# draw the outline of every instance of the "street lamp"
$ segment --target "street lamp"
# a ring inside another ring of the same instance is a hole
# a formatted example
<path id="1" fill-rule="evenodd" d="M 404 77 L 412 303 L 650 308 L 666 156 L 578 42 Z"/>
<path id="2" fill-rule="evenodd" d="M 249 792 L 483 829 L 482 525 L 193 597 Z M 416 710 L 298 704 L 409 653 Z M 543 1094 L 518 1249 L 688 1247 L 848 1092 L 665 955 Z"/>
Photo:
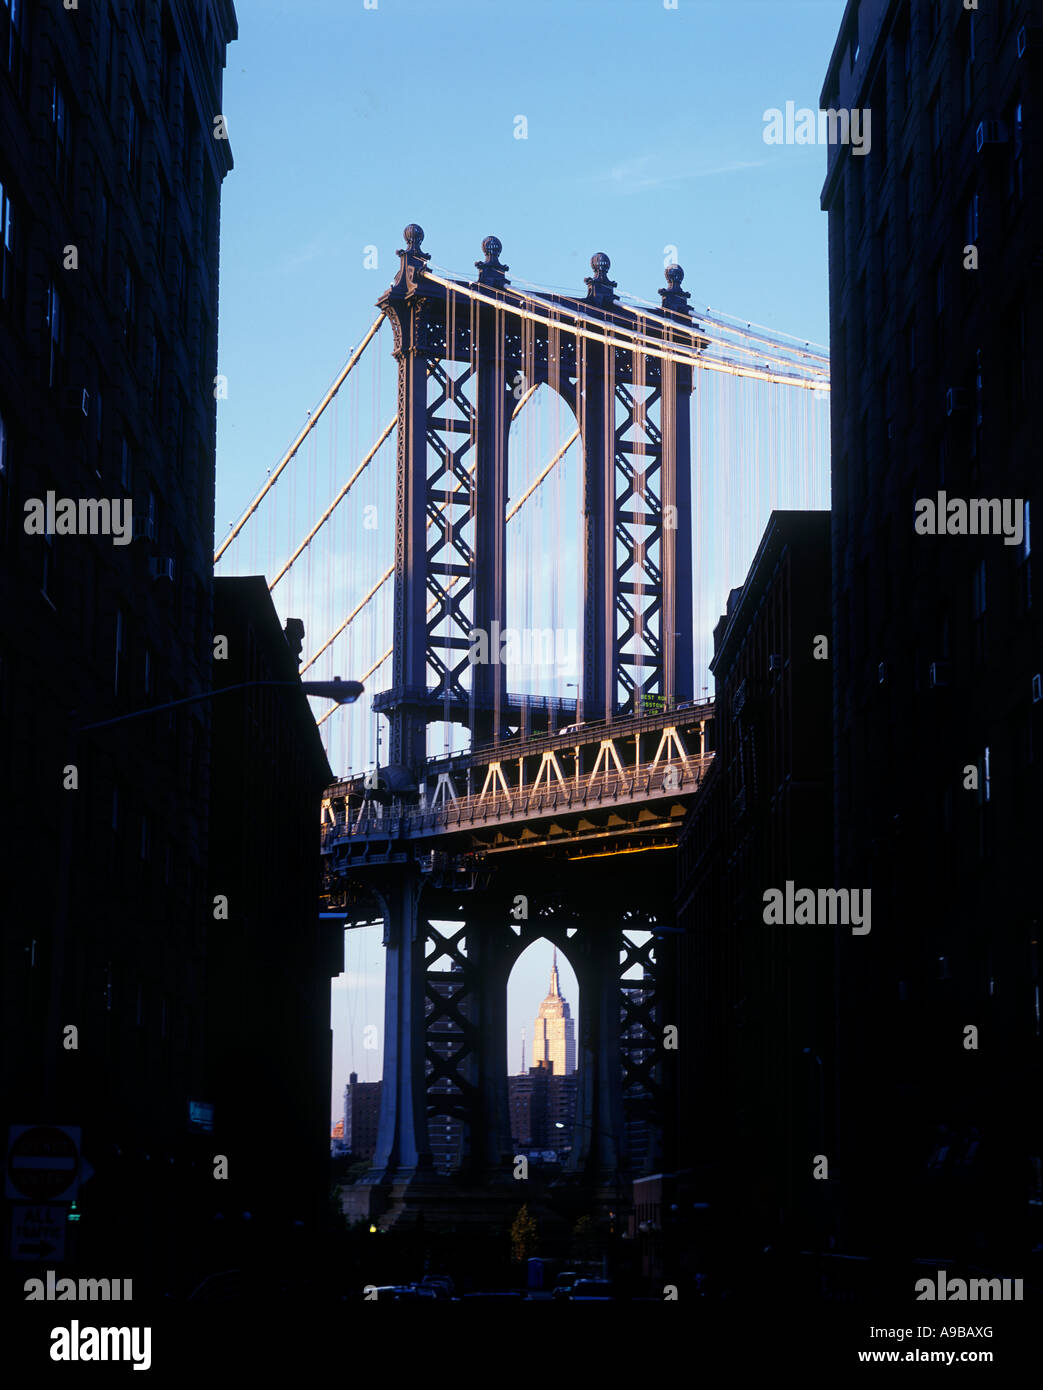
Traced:
<path id="1" fill-rule="evenodd" d="M 82 726 L 78 732 L 84 732 L 110 726 L 154 713 L 193 703 L 204 701 L 226 693 L 249 688 L 290 688 L 299 689 L 306 695 L 333 700 L 338 704 L 350 704 L 356 702 L 364 688 L 361 682 L 335 677 L 332 681 L 268 680 L 255 680 L 222 687 L 126 714 Z"/>

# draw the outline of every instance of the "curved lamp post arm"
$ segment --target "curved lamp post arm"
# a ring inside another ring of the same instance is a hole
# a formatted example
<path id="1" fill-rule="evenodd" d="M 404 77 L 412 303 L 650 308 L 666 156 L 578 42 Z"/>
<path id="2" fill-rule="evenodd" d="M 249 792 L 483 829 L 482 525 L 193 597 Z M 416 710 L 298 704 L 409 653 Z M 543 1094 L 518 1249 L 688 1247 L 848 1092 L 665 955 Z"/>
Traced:
<path id="1" fill-rule="evenodd" d="M 77 732 L 99 729 L 174 708 L 211 699 L 223 694 L 248 688 L 291 688 L 301 690 L 304 694 L 332 700 L 339 704 L 355 703 L 364 688 L 361 682 L 336 679 L 332 681 L 286 681 L 272 680 L 243 682 L 215 689 L 82 726 Z"/>

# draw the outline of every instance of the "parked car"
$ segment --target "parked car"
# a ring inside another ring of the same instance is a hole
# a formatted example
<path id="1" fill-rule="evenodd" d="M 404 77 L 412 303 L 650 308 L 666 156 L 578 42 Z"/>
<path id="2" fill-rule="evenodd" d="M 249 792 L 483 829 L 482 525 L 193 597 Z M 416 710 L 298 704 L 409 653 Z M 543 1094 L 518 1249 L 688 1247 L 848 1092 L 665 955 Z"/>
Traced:
<path id="1" fill-rule="evenodd" d="M 580 1279 L 575 1282 L 569 1297 L 571 1301 L 613 1301 L 617 1296 L 614 1286 L 610 1281 L 602 1280 Z"/>
<path id="2" fill-rule="evenodd" d="M 447 1275 L 425 1275 L 421 1282 L 421 1288 L 429 1288 L 433 1290 L 436 1298 L 448 1300 L 452 1299 L 455 1293 L 455 1288 L 452 1278 Z"/>
<path id="3" fill-rule="evenodd" d="M 569 1297 L 575 1284 L 579 1277 L 577 1271 L 563 1271 L 559 1274 L 552 1292 L 553 1299 L 563 1300 Z"/>
<path id="4" fill-rule="evenodd" d="M 391 1286 L 375 1286 L 376 1301 L 425 1301 L 429 1299 L 433 1300 L 438 1297 L 433 1289 L 417 1285 L 393 1285 Z"/>

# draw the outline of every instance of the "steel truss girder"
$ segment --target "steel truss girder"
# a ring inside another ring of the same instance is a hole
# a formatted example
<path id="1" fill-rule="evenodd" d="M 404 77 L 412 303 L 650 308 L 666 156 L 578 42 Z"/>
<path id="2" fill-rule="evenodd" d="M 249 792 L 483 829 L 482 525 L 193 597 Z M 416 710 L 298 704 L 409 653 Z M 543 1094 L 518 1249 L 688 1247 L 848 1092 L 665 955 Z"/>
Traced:
<path id="1" fill-rule="evenodd" d="M 438 1115 L 449 1116 L 470 1126 L 476 1122 L 477 1091 L 474 1078 L 474 1064 L 479 1042 L 469 1007 L 478 984 L 475 979 L 475 972 L 463 948 L 469 930 L 466 924 L 448 939 L 427 921 L 425 929 L 425 948 L 431 947 L 425 958 L 425 1045 L 427 1114 L 429 1119 Z M 432 966 L 443 957 L 448 957 L 457 969 L 435 970 Z M 439 1082 L 447 1082 L 454 1089 L 449 1091 L 436 1089 Z M 448 1025 L 448 1031 L 439 1031 L 434 1025 Z"/>
<path id="2" fill-rule="evenodd" d="M 662 402 L 660 384 L 649 384 L 643 400 L 638 394 L 639 388 L 615 382 L 615 399 L 626 414 L 613 433 L 616 482 L 614 525 L 616 560 L 614 577 L 616 700 L 621 713 L 628 714 L 641 707 L 643 695 L 664 695 L 663 636 L 661 625 L 663 574 L 661 559 L 664 516 L 660 493 L 662 465 L 662 434 L 654 418 Z M 627 437 L 633 430 L 639 437 Z"/>
<path id="3" fill-rule="evenodd" d="M 663 1037 L 660 1029 L 658 975 L 654 936 L 642 944 L 634 943 L 626 933 L 635 930 L 651 930 L 657 923 L 649 921 L 639 927 L 625 927 L 620 961 L 622 1087 L 625 1105 L 652 1123 L 662 1123 L 663 1088 L 660 1081 Z M 640 982 L 624 979 L 625 974 L 637 964 L 645 971 Z"/>

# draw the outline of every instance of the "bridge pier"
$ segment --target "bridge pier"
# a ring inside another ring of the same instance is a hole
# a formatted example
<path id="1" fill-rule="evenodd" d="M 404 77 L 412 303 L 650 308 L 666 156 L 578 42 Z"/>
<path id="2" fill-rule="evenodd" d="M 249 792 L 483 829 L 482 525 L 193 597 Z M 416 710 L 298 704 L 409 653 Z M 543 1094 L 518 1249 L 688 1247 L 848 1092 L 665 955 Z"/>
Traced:
<path id="1" fill-rule="evenodd" d="M 422 881 L 416 864 L 411 862 L 389 875 L 373 890 L 384 906 L 384 944 L 386 949 L 383 1083 L 377 1145 L 368 1184 L 390 1187 L 420 1174 L 434 1174 L 427 1131 L 424 1038 L 424 1007 L 425 945 L 418 912 Z"/>

